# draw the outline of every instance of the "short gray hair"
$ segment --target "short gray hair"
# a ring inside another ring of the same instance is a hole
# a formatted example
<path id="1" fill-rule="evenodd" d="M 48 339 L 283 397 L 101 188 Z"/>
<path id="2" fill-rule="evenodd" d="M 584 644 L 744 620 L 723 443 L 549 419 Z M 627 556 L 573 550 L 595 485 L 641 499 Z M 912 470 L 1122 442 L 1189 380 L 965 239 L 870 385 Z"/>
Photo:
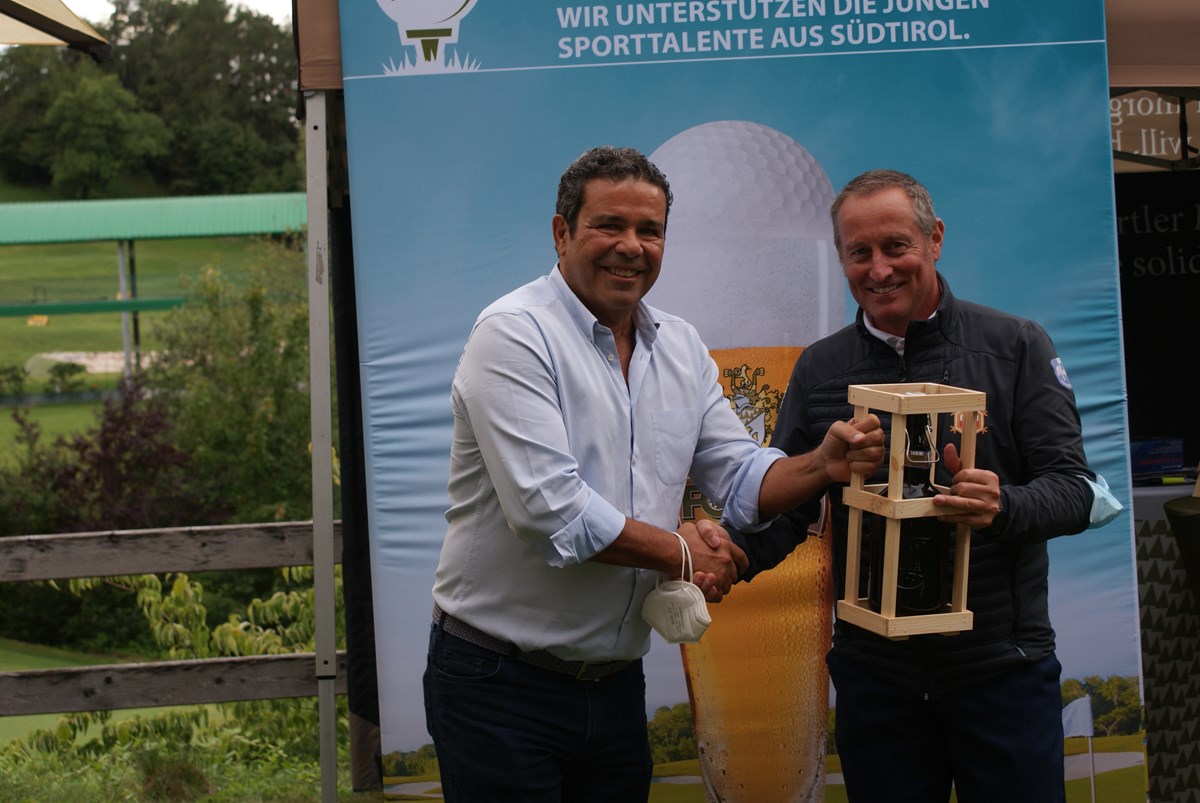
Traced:
<path id="1" fill-rule="evenodd" d="M 840 210 L 847 198 L 856 195 L 868 195 L 894 187 L 903 190 L 910 200 L 917 224 L 927 237 L 931 235 L 937 223 L 937 217 L 934 211 L 933 202 L 929 192 L 920 182 L 908 174 L 898 171 L 886 169 L 877 169 L 865 172 L 850 180 L 839 193 L 832 204 L 830 212 L 833 226 L 836 247 L 841 249 L 841 238 L 838 225 Z"/>

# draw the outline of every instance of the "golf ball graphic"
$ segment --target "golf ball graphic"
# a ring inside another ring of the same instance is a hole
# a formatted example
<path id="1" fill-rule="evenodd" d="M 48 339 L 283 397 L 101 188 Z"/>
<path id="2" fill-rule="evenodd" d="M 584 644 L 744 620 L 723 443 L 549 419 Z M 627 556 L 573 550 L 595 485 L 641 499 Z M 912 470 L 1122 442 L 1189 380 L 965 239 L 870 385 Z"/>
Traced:
<path id="1" fill-rule="evenodd" d="M 420 55 L 418 61 L 441 63 L 444 56 L 444 45 L 457 43 L 460 20 L 472 10 L 478 0 L 377 0 L 379 8 L 398 24 L 401 44 L 415 48 Z"/>
<path id="2" fill-rule="evenodd" d="M 649 156 L 666 175 L 675 198 L 669 217 L 662 273 L 646 301 L 693 322 L 709 348 L 776 346 L 805 346 L 840 327 L 844 308 L 842 280 L 828 211 L 835 194 L 828 178 L 813 156 L 794 139 L 770 127 L 747 121 L 716 121 L 689 128 L 669 139 Z"/>

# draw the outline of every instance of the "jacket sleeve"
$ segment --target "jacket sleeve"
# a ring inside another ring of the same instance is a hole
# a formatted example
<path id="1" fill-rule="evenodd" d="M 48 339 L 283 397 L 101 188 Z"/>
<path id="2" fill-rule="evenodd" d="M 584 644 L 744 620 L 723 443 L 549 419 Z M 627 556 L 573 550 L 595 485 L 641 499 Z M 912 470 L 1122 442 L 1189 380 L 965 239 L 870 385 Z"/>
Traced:
<path id="1" fill-rule="evenodd" d="M 804 509 L 796 509 L 775 518 L 767 528 L 755 532 L 745 533 L 735 530 L 728 530 L 732 541 L 744 550 L 749 560 L 749 565 L 746 571 L 738 578 L 738 582 L 748 582 L 760 573 L 776 566 L 789 556 L 792 551 L 806 540 L 809 523 Z"/>
<path id="2" fill-rule="evenodd" d="M 1035 322 L 1026 322 L 1020 331 L 1012 402 L 1007 414 L 1012 418 L 1008 428 L 1011 439 L 999 457 L 1002 519 L 980 533 L 1004 544 L 1019 546 L 1083 531 L 1088 526 L 1093 494 L 1089 481 L 1096 477 L 1087 464 L 1080 420 L 1069 378 L 1048 334 Z"/>

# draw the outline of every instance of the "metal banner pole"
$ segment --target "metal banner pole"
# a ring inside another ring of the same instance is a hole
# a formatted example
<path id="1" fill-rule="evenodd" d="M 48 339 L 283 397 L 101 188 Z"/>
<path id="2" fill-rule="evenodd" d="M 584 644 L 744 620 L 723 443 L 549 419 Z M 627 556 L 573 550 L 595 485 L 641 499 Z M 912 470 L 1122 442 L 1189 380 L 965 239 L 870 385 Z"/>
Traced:
<path id="1" fill-rule="evenodd" d="M 307 185 L 307 243 L 309 322 L 313 524 L 314 597 L 316 638 L 315 661 L 319 705 L 321 790 L 323 803 L 336 803 L 337 793 L 335 681 L 336 677 L 334 550 L 333 530 L 330 323 L 329 299 L 326 122 L 326 96 L 323 91 L 305 92 L 305 106 Z"/>

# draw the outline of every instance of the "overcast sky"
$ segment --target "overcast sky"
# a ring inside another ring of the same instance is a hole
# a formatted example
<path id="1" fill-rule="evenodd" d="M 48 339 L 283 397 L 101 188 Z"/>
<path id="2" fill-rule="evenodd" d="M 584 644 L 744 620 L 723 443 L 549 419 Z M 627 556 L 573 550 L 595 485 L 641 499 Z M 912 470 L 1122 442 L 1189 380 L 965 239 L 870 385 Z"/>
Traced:
<path id="1" fill-rule="evenodd" d="M 254 11 L 271 16 L 279 25 L 291 19 L 292 9 L 291 0 L 230 0 L 230 6 L 242 5 Z M 110 0 L 62 0 L 77 16 L 93 23 L 107 20 L 113 10 Z"/>

